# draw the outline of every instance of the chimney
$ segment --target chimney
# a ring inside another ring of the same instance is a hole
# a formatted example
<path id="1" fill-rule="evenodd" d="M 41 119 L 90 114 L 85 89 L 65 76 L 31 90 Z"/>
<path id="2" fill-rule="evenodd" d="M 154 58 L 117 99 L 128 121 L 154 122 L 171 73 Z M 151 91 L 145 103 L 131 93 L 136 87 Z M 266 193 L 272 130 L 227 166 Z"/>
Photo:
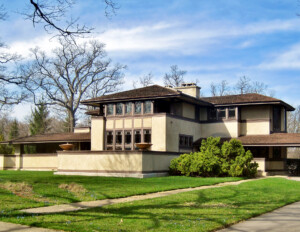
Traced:
<path id="1" fill-rule="evenodd" d="M 174 89 L 178 90 L 183 93 L 189 95 L 198 99 L 200 98 L 200 89 L 202 88 L 198 87 L 195 83 L 184 83 L 179 87 L 175 87 Z"/>

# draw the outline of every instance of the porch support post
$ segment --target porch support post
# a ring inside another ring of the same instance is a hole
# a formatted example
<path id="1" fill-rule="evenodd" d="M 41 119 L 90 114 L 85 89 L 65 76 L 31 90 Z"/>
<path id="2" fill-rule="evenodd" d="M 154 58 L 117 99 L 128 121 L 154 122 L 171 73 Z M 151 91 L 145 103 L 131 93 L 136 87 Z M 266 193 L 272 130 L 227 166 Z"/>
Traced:
<path id="1" fill-rule="evenodd" d="M 16 164 L 15 168 L 18 170 L 20 170 L 22 168 L 22 164 L 21 149 L 21 144 L 16 144 L 15 146 L 14 144 L 15 152 L 15 156 L 16 156 L 15 160 Z"/>
<path id="2" fill-rule="evenodd" d="M 4 167 L 5 163 L 4 165 L 5 158 L 4 154 L 0 154 L 0 170 L 4 170 Z"/>
<path id="3" fill-rule="evenodd" d="M 91 120 L 91 150 L 96 151 L 100 151 L 104 150 L 105 131 L 105 117 L 103 116 L 99 116 L 95 117 L 94 115 Z"/>

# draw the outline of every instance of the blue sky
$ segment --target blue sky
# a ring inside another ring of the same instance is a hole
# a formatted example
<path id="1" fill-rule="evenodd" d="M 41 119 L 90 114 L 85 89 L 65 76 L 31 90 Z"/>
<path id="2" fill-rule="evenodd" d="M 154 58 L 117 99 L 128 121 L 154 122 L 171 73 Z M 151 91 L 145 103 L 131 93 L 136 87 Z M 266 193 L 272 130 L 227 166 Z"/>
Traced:
<path id="1" fill-rule="evenodd" d="M 203 95 L 210 96 L 209 87 L 211 82 L 219 82 L 226 79 L 232 87 L 241 76 L 246 76 L 255 81 L 265 82 L 270 89 L 275 91 L 275 97 L 281 99 L 294 106 L 300 105 L 300 15 L 300 2 L 296 0 L 216 0 L 212 1 L 202 0 L 153 0 L 149 1 L 133 0 L 117 0 L 120 8 L 110 21 L 103 16 L 103 2 L 98 0 L 79 0 L 71 13 L 75 15 L 80 15 L 81 21 L 96 28 L 95 38 L 105 43 L 108 54 L 114 62 L 126 65 L 124 90 L 132 88 L 132 82 L 142 76 L 152 71 L 155 83 L 162 84 L 164 73 L 168 72 L 170 66 L 176 64 L 181 69 L 187 71 L 186 80 L 191 81 L 198 79 Z M 48 39 L 52 36 L 46 33 L 38 26 L 34 29 L 31 23 L 14 11 L 24 9 L 24 0 L 14 0 L 9 3 L 2 1 L 11 15 L 6 22 L 0 24 L 1 38 L 15 51 L 28 58 L 28 49 L 37 46 L 48 50 L 56 44 Z M 15 108 L 14 116 L 20 119 L 26 114 L 19 114 L 20 110 L 30 113 L 30 106 L 23 104 Z"/>

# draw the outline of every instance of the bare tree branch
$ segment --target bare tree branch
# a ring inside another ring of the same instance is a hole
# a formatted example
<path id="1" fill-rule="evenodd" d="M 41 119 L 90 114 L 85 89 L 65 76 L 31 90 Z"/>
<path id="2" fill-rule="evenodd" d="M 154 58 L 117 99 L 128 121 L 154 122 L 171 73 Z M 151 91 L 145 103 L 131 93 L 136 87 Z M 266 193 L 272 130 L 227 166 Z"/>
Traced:
<path id="1" fill-rule="evenodd" d="M 164 77 L 164 83 L 166 86 L 179 87 L 183 82 L 184 84 L 184 76 L 186 73 L 186 71 L 180 70 L 177 65 L 172 65 L 171 67 L 170 65 L 171 72 L 170 74 L 166 73 Z"/>
<path id="2" fill-rule="evenodd" d="M 67 111 L 70 122 L 70 127 L 72 132 L 75 125 L 75 119 L 80 109 L 80 101 L 85 98 L 94 97 L 117 91 L 118 88 L 122 82 L 123 75 L 122 71 L 125 67 L 118 64 L 113 66 L 111 60 L 106 58 L 106 53 L 104 50 L 104 45 L 96 41 L 92 41 L 77 45 L 70 43 L 67 40 L 59 39 L 60 46 L 54 50 L 52 55 L 48 56 L 43 52 L 38 49 L 32 50 L 35 60 L 27 66 L 21 68 L 22 72 L 23 82 L 22 86 L 27 89 L 35 104 L 43 97 L 43 101 L 48 105 L 56 106 Z"/>
<path id="3" fill-rule="evenodd" d="M 154 84 L 153 81 L 153 75 L 150 71 L 148 74 L 143 76 L 139 77 L 139 80 L 137 81 L 133 81 L 133 88 L 135 89 L 139 87 L 144 87 L 149 86 Z"/>

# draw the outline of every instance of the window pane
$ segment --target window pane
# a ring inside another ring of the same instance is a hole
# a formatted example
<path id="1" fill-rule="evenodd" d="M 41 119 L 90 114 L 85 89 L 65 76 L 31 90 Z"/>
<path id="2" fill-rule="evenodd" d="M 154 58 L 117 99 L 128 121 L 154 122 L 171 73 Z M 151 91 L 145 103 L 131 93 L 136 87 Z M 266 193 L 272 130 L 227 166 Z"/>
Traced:
<path id="1" fill-rule="evenodd" d="M 125 104 L 125 113 L 127 114 L 131 114 L 132 110 L 132 104 L 133 103 L 129 102 Z"/>
<path id="2" fill-rule="evenodd" d="M 122 145 L 122 132 L 118 131 L 120 132 L 116 132 L 116 144 L 120 145 L 121 143 Z"/>
<path id="3" fill-rule="evenodd" d="M 135 112 L 134 110 L 135 114 L 140 114 L 141 112 L 141 102 L 136 102 L 135 105 Z"/>
<path id="4" fill-rule="evenodd" d="M 123 114 L 123 104 L 121 103 L 117 103 L 116 106 L 116 114 L 121 115 Z"/>
<path id="5" fill-rule="evenodd" d="M 113 104 L 108 104 L 107 107 L 107 115 L 113 115 Z"/>
<path id="6" fill-rule="evenodd" d="M 107 134 L 107 145 L 112 145 L 113 143 L 113 132 L 112 131 L 108 131 Z"/>
<path id="7" fill-rule="evenodd" d="M 179 140 L 180 146 L 184 146 L 184 136 L 180 135 Z"/>
<path id="8" fill-rule="evenodd" d="M 219 108 L 218 111 L 218 118 L 225 118 L 226 116 L 226 108 Z"/>
<path id="9" fill-rule="evenodd" d="M 126 131 L 125 134 L 125 143 L 126 145 L 130 145 L 132 140 L 131 137 L 132 139 L 131 132 L 132 131 Z"/>
<path id="10" fill-rule="evenodd" d="M 216 118 L 216 109 L 212 108 L 209 108 L 208 113 L 208 118 L 211 120 L 215 120 Z"/>
<path id="11" fill-rule="evenodd" d="M 235 118 L 235 108 L 233 107 L 229 107 L 228 112 L 228 116 L 231 118 Z"/>
<path id="12" fill-rule="evenodd" d="M 144 130 L 144 142 L 147 143 L 151 143 L 151 130 Z"/>
<path id="13" fill-rule="evenodd" d="M 145 101 L 144 106 L 144 113 L 151 113 L 151 101 Z"/>
<path id="14" fill-rule="evenodd" d="M 135 143 L 141 143 L 141 132 L 139 131 L 135 131 Z"/>

